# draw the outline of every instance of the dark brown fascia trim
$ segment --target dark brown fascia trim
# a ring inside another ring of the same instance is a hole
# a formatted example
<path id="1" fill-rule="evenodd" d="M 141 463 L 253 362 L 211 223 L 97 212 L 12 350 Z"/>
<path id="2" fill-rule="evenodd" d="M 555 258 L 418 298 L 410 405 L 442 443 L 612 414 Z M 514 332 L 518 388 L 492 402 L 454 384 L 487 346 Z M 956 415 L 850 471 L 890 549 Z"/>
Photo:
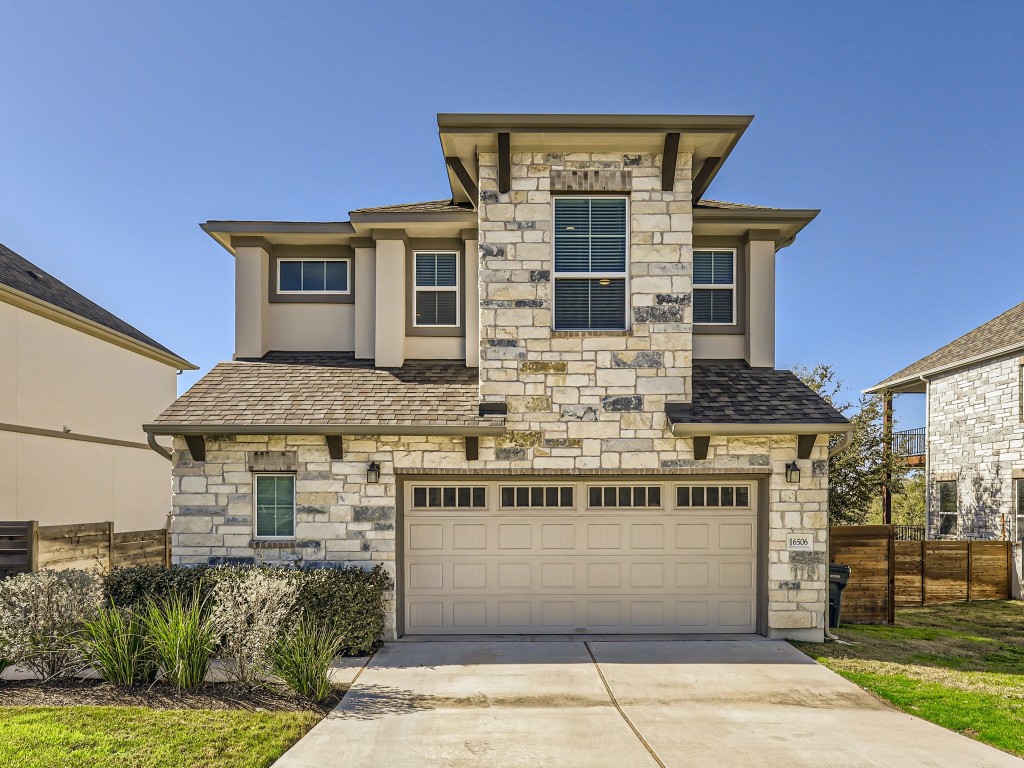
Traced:
<path id="1" fill-rule="evenodd" d="M 774 424 L 748 423 L 672 423 L 672 432 L 673 436 L 705 436 L 709 435 L 722 436 L 734 435 L 738 436 L 755 435 L 790 435 L 835 434 L 853 431 L 853 425 L 849 423 L 843 424 L 838 423 Z"/>
<path id="2" fill-rule="evenodd" d="M 470 201 L 478 200 L 479 195 L 477 186 L 460 158 L 456 156 L 446 156 L 445 159 L 446 164 L 450 170 L 456 177 L 463 188 Z"/>
<path id="3" fill-rule="evenodd" d="M 463 211 L 408 212 L 351 213 L 350 217 L 353 222 L 361 224 L 376 223 L 411 223 L 451 222 L 455 223 L 477 221 L 477 215 L 475 211 L 467 208 Z"/>
<path id="4" fill-rule="evenodd" d="M 511 157 L 510 134 L 506 132 L 502 132 L 497 134 L 498 160 L 498 193 L 508 193 L 511 189 Z"/>
<path id="5" fill-rule="evenodd" d="M 714 177 L 723 164 L 724 157 L 708 157 L 703 162 L 694 179 L 692 186 L 692 202 L 697 203 L 705 193 Z"/>
<path id="6" fill-rule="evenodd" d="M 0 423 L 0 431 L 37 436 L 71 440 L 94 443 L 98 444 L 149 450 L 151 446 L 147 443 L 129 441 L 99 436 L 24 426 L 7 423 Z"/>
<path id="7" fill-rule="evenodd" d="M 666 133 L 665 137 L 662 161 L 662 191 L 668 192 L 673 191 L 674 187 L 675 175 L 680 139 L 680 133 L 676 132 Z"/>
<path id="8" fill-rule="evenodd" d="M 753 115 L 656 115 L 634 114 L 525 114 L 439 113 L 436 118 L 440 133 L 462 133 L 485 132 L 491 133 L 542 132 L 585 132 L 608 133 L 633 132 L 654 133 L 685 132 L 743 132 L 753 120 Z"/>
<path id="9" fill-rule="evenodd" d="M 145 424 L 143 430 L 154 435 L 177 436 L 223 434 L 258 435 L 366 435 L 429 436 L 434 435 L 497 436 L 505 433 L 504 425 L 400 425 L 362 424 L 298 425 L 278 424 L 258 425 L 218 424 L 198 425 L 164 424 Z"/>

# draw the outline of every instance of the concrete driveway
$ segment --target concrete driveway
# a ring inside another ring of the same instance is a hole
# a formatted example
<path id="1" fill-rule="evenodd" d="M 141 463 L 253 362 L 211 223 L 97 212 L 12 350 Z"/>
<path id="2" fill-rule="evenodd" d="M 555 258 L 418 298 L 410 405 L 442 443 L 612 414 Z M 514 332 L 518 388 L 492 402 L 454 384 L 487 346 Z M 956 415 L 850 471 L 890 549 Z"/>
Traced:
<path id="1" fill-rule="evenodd" d="M 370 661 L 338 708 L 275 764 L 276 768 L 356 768 L 417 766 L 518 767 L 558 766 L 623 768 L 692 766 L 734 768 L 741 766 L 803 768 L 874 766 L 909 768 L 1022 768 L 1024 761 L 890 708 L 784 643 L 760 640 L 712 641 L 583 641 L 575 639 L 562 641 L 399 642 L 388 645 Z"/>

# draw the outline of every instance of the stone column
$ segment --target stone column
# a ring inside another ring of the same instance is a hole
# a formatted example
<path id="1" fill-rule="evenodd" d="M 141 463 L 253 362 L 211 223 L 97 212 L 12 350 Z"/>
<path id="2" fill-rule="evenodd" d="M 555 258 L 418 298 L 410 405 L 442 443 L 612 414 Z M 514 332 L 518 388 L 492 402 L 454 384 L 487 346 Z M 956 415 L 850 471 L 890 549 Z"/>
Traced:
<path id="1" fill-rule="evenodd" d="M 745 246 L 747 266 L 748 324 L 746 358 L 751 367 L 775 368 L 775 242 L 777 233 L 773 231 L 751 230 L 747 233 Z"/>
<path id="2" fill-rule="evenodd" d="M 404 230 L 374 230 L 376 245 L 376 271 L 374 346 L 374 356 L 376 367 L 399 367 L 404 364 L 405 356 L 406 309 L 406 235 Z"/>
<path id="3" fill-rule="evenodd" d="M 264 345 L 264 324 L 269 292 L 269 257 L 271 245 L 261 238 L 232 238 L 235 257 L 235 345 L 234 358 L 259 358 L 266 352 Z"/>
<path id="4" fill-rule="evenodd" d="M 479 268 L 478 235 L 477 230 L 463 230 L 462 236 L 464 244 L 465 262 L 464 274 L 465 278 L 464 292 L 465 306 L 465 359 L 467 367 L 479 368 L 480 362 L 480 317 L 479 294 Z"/>
<path id="5" fill-rule="evenodd" d="M 354 315 L 354 354 L 357 359 L 375 359 L 376 274 L 375 251 L 373 240 L 367 238 L 353 241 L 354 253 Z"/>

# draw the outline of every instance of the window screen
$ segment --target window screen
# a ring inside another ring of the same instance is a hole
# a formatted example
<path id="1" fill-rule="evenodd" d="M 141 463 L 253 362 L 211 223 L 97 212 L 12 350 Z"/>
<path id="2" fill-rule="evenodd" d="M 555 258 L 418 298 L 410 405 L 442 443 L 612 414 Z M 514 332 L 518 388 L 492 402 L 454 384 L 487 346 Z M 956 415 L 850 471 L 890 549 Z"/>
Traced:
<path id="1" fill-rule="evenodd" d="M 268 475 L 263 474 L 255 476 L 255 494 L 256 498 L 255 521 L 255 537 L 293 537 L 295 526 L 295 496 L 294 487 L 295 479 L 293 475 Z"/>
<path id="2" fill-rule="evenodd" d="M 555 330 L 623 330 L 626 326 L 626 245 L 628 233 L 625 198 L 555 198 L 554 269 Z"/>
<path id="3" fill-rule="evenodd" d="M 733 324 L 735 320 L 735 255 L 733 251 L 696 251 L 694 255 L 693 274 L 693 290 L 694 324 Z"/>
<path id="4" fill-rule="evenodd" d="M 458 315 L 458 253 L 432 253 L 416 252 L 414 259 L 415 277 L 414 282 L 415 326 L 457 326 L 459 322 Z"/>

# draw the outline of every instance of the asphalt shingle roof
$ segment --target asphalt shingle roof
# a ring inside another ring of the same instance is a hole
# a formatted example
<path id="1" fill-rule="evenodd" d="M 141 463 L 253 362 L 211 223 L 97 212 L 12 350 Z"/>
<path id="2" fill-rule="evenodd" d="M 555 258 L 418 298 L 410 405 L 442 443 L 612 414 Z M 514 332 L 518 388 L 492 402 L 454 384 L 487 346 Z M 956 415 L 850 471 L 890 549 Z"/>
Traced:
<path id="1" fill-rule="evenodd" d="M 167 348 L 113 314 L 87 298 L 39 267 L 0 243 L 0 283 L 30 296 L 122 334 L 162 352 L 179 357 Z"/>
<path id="2" fill-rule="evenodd" d="M 218 364 L 156 419 L 158 425 L 216 426 L 327 425 L 476 427 L 501 425 L 499 420 L 480 417 L 477 369 L 446 361 L 407 361 L 402 368 L 377 368 L 369 361 L 355 359 L 351 353 L 312 353 L 270 352 L 260 359 L 231 361 Z"/>
<path id="3" fill-rule="evenodd" d="M 350 214 L 381 213 L 426 213 L 449 212 L 472 212 L 472 207 L 467 204 L 462 205 L 454 203 L 450 199 L 398 204 L 393 205 L 361 208 L 353 210 Z"/>
<path id="4" fill-rule="evenodd" d="M 777 208 L 753 205 L 738 203 L 706 199 L 702 199 L 693 206 L 696 208 L 734 210 L 781 210 Z"/>
<path id="5" fill-rule="evenodd" d="M 847 424 L 849 420 L 808 387 L 792 371 L 763 368 L 752 368 L 743 361 L 717 361 L 694 360 L 692 407 L 673 405 L 669 416 L 674 423 L 709 424 Z"/>
<path id="6" fill-rule="evenodd" d="M 889 377 L 868 391 L 876 391 L 917 377 L 926 373 L 952 369 L 969 361 L 982 359 L 1017 348 L 1024 348 L 1024 301 L 1009 310 L 969 332 Z"/>

